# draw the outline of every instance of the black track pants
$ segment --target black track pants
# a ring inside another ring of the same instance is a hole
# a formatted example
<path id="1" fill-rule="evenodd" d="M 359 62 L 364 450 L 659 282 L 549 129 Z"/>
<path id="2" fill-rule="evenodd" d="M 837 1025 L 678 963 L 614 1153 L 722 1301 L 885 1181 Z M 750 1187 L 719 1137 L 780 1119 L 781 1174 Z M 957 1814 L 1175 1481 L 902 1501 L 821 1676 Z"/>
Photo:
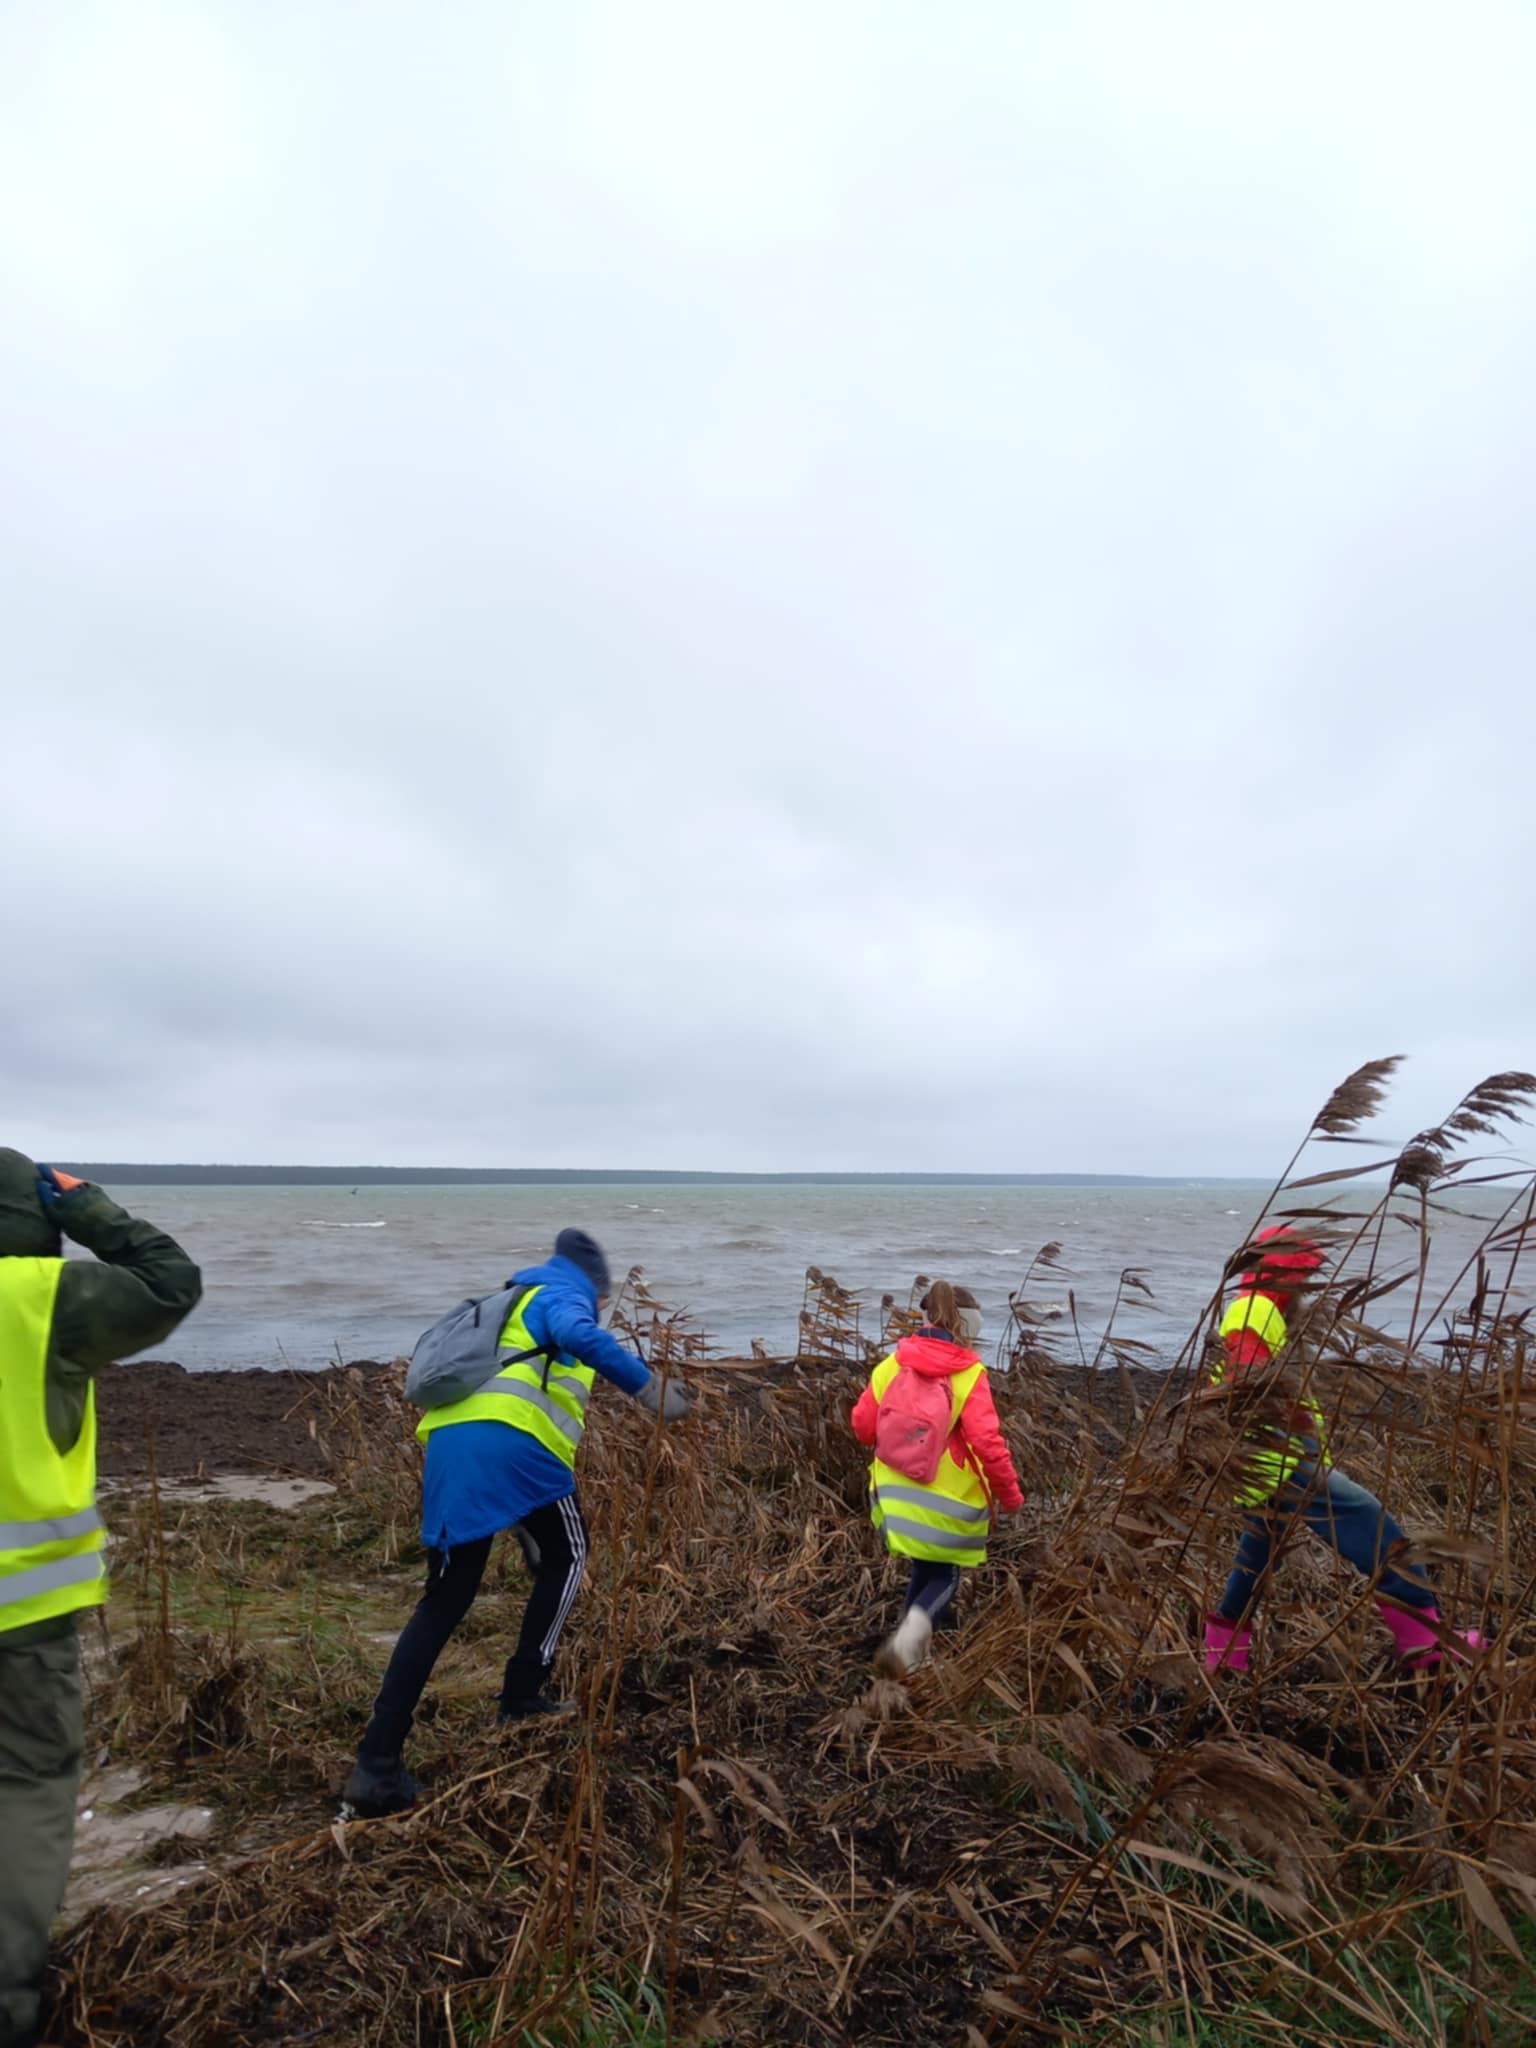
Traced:
<path id="1" fill-rule="evenodd" d="M 468 1611 L 479 1588 L 494 1539 L 489 1537 L 430 1554 L 426 1587 L 391 1656 L 360 1751 L 362 1758 L 377 1761 L 399 1759 L 423 1692 L 443 1648 Z M 548 1680 L 561 1634 L 582 1581 L 588 1550 L 587 1530 L 575 1493 L 530 1513 L 515 1530 L 535 1579 L 515 1652 L 506 1665 L 501 1698 L 505 1705 L 535 1697 Z"/>

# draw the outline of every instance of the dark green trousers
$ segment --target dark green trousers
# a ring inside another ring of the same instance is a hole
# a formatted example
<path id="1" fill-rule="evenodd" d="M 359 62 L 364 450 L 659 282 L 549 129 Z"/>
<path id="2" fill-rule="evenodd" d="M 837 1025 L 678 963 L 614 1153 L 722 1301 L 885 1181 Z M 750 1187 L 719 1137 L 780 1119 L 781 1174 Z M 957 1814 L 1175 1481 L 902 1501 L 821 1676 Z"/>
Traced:
<path id="1" fill-rule="evenodd" d="M 62 1901 L 70 1865 L 84 1741 L 78 1639 L 73 1623 L 55 1633 L 27 1631 L 19 1642 L 0 1632 L 0 2048 L 27 2048 L 35 2038 L 50 1929 Z"/>

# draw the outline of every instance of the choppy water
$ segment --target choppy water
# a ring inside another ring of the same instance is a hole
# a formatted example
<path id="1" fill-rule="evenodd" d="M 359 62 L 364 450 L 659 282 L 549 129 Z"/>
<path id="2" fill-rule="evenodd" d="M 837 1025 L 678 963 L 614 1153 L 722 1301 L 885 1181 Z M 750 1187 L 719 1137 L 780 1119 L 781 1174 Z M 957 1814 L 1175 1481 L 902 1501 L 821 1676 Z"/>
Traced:
<path id="1" fill-rule="evenodd" d="M 364 1188 L 113 1187 L 112 1194 L 177 1235 L 205 1269 L 205 1302 L 162 1351 L 190 1368 L 303 1366 L 407 1352 L 422 1327 L 464 1295 L 491 1291 L 514 1269 L 546 1255 L 557 1229 L 568 1222 L 587 1228 L 605 1245 L 616 1275 L 638 1263 L 654 1291 L 672 1307 L 687 1307 L 723 1349 L 744 1352 L 758 1336 L 776 1353 L 793 1349 L 806 1266 L 814 1264 L 867 1295 L 873 1324 L 886 1290 L 904 1300 L 916 1274 L 942 1275 L 972 1288 L 986 1309 L 991 1340 L 1035 1250 L 1052 1238 L 1064 1242 L 1067 1277 L 1042 1276 L 1032 1294 L 1064 1302 L 1071 1287 L 1090 1356 L 1124 1266 L 1145 1267 L 1154 1300 L 1127 1311 L 1118 1327 L 1174 1356 L 1208 1298 L 1227 1252 L 1242 1241 L 1263 1191 L 1243 1188 L 743 1186 L 481 1186 Z M 1479 1234 L 1472 1222 L 1444 1216 L 1438 1222 L 1432 1272 L 1448 1282 Z"/>

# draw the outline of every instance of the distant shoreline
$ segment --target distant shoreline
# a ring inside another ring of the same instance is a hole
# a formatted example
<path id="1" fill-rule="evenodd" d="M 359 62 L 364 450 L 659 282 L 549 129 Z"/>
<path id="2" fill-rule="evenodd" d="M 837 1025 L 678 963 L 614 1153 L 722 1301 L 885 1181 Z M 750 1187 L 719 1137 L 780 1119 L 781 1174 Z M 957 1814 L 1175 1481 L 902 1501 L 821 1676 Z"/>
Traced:
<path id="1" fill-rule="evenodd" d="M 536 1168 L 502 1169 L 159 1164 L 60 1162 L 68 1171 L 104 1185 L 153 1186 L 432 1186 L 465 1185 L 715 1186 L 748 1185 L 892 1187 L 1077 1187 L 1202 1189 L 1264 1185 L 1253 1177 L 1211 1176 L 1157 1176 L 1078 1173 L 999 1174 L 995 1173 L 721 1172 L 712 1171 Z"/>

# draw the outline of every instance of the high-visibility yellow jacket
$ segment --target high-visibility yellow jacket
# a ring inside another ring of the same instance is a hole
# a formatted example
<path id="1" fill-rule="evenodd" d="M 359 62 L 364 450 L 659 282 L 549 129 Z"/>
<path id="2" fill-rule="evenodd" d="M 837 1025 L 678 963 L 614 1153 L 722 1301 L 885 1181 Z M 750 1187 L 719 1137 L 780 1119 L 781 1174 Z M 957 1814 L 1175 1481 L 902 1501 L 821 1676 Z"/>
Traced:
<path id="1" fill-rule="evenodd" d="M 939 1333 L 929 1330 L 904 1340 L 875 1369 L 850 1421 L 859 1441 L 874 1448 L 880 1403 L 903 1364 L 948 1382 L 953 1420 L 952 1433 L 932 1483 L 922 1484 L 875 1458 L 870 1471 L 871 1518 L 894 1553 L 915 1559 L 974 1566 L 984 1562 L 994 1499 L 1009 1511 L 1022 1505 L 1022 1494 L 980 1360 Z"/>
<path id="2" fill-rule="evenodd" d="M 55 1445 L 47 1423 L 47 1365 L 54 1310 L 64 1263 L 60 1258 L 0 1257 L 0 1634 L 58 1618 L 105 1600 L 104 1528 L 96 1506 L 96 1431 L 93 1389 L 86 1401 L 83 1424 L 71 1449 L 62 1453 Z"/>
<path id="3" fill-rule="evenodd" d="M 1239 1506 L 1259 1506 L 1285 1485 L 1304 1461 L 1328 1456 L 1325 1420 L 1318 1405 L 1308 1398 L 1301 1406 L 1301 1414 L 1317 1449 L 1303 1436 L 1275 1428 L 1252 1434 L 1248 1465 L 1253 1477 L 1234 1498 Z M 1237 1295 L 1225 1311 L 1219 1329 L 1227 1357 L 1212 1369 L 1212 1384 L 1223 1384 L 1230 1367 L 1234 1375 L 1246 1365 L 1270 1363 L 1283 1349 L 1289 1334 L 1286 1319 L 1275 1301 L 1263 1293 L 1245 1290 Z"/>
<path id="4" fill-rule="evenodd" d="M 500 1345 L 512 1354 L 511 1361 L 483 1387 L 461 1401 L 425 1412 L 415 1432 L 423 1443 L 434 1430 L 468 1421 L 496 1421 L 523 1430 L 573 1470 L 584 1431 L 587 1407 L 596 1375 L 592 1368 L 538 1347 L 524 1319 L 541 1288 L 531 1286 L 515 1303 L 501 1332 Z"/>

